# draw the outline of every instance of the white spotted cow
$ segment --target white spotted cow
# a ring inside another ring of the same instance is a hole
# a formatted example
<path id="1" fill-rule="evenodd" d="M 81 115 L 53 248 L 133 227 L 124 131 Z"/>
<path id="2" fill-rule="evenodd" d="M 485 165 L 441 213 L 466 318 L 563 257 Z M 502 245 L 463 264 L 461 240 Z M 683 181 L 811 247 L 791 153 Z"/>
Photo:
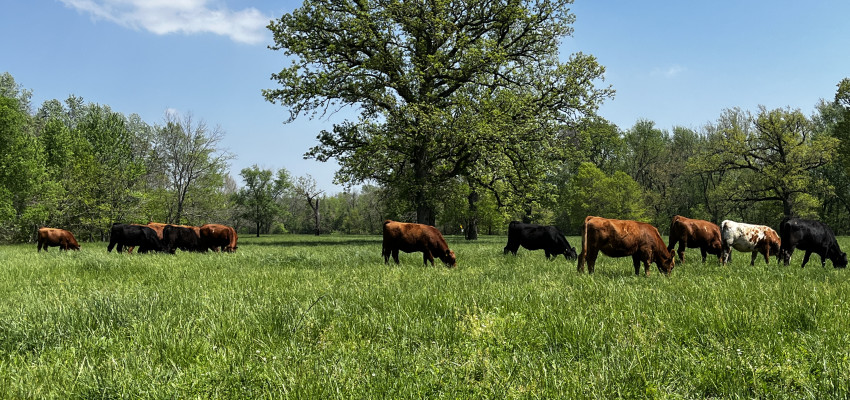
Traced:
<path id="1" fill-rule="evenodd" d="M 724 220 L 721 224 L 721 232 L 722 250 L 721 259 L 724 266 L 727 263 L 731 252 L 731 247 L 741 252 L 752 252 L 751 265 L 753 265 L 758 253 L 764 254 L 765 262 L 769 264 L 769 256 L 776 256 L 779 261 L 780 239 L 777 233 L 771 228 L 767 226 L 742 223 L 729 220 Z"/>

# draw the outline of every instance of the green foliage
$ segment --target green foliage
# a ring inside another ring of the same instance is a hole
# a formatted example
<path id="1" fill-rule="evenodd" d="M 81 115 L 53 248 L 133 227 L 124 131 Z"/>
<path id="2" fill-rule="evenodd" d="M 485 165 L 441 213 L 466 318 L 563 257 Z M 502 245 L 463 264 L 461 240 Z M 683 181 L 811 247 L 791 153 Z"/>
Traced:
<path id="1" fill-rule="evenodd" d="M 782 214 L 790 215 L 802 212 L 810 213 L 812 198 L 799 197 L 826 183 L 810 172 L 830 163 L 837 149 L 840 141 L 826 135 L 816 135 L 811 122 L 798 110 L 783 109 L 769 110 L 762 107 L 756 117 L 737 109 L 726 110 L 717 123 L 717 127 L 709 138 L 709 147 L 700 157 L 696 157 L 690 166 L 700 173 L 731 173 L 735 179 L 725 179 L 715 188 L 722 196 L 745 207 L 752 203 L 767 201 L 777 202 L 782 208 Z M 782 217 L 770 219 L 777 221 Z"/>
<path id="2" fill-rule="evenodd" d="M 283 211 L 279 203 L 281 196 L 293 186 L 292 181 L 287 169 L 280 169 L 274 176 L 272 170 L 260 169 L 256 164 L 250 168 L 243 168 L 240 174 L 244 181 L 245 186 L 236 193 L 236 204 L 241 207 L 243 211 L 241 217 L 253 222 L 256 228 L 255 234 L 259 237 L 261 231 L 269 233 L 274 223 L 281 215 Z"/>
<path id="3" fill-rule="evenodd" d="M 44 154 L 36 139 L 32 136 L 29 117 L 22 108 L 19 101 L 13 98 L 0 96 L 0 218 L 0 238 L 20 240 L 31 236 L 41 215 L 28 207 L 38 200 L 39 190 L 46 175 L 44 167 Z"/>
<path id="4" fill-rule="evenodd" d="M 650 213 L 644 199 L 643 191 L 638 183 L 627 174 L 621 171 L 617 171 L 610 175 L 606 174 L 590 162 L 585 162 L 580 165 L 571 183 L 573 190 L 562 205 L 568 208 L 573 217 L 569 225 L 576 231 L 586 216 L 592 215 L 610 218 L 648 221 Z"/>
<path id="5" fill-rule="evenodd" d="M 342 1 L 312 0 L 268 25 L 274 34 L 273 50 L 283 50 L 294 62 L 273 76 L 282 87 L 263 91 L 266 99 L 289 108 L 290 121 L 301 115 L 312 116 L 340 106 L 357 106 L 363 111 L 358 122 L 346 121 L 319 135 L 319 144 L 306 154 L 323 162 L 333 157 L 341 165 L 335 179 L 344 184 L 372 180 L 394 189 L 394 193 L 413 204 L 418 222 L 434 224 L 438 196 L 444 184 L 458 177 L 471 178 L 482 177 L 501 196 L 533 196 L 548 192 L 535 187 L 544 177 L 538 173 L 539 159 L 551 159 L 550 146 L 540 149 L 541 139 L 554 137 L 553 123 L 593 113 L 601 100 L 612 95 L 611 89 L 594 89 L 593 82 L 601 78 L 604 70 L 591 55 L 573 54 L 566 63 L 558 60 L 558 40 L 571 34 L 574 17 L 569 11 L 570 0 L 521 1 L 507 3 L 489 0 L 424 2 Z M 505 191 L 497 180 L 505 180 L 507 185 L 529 184 L 531 190 L 524 186 Z M 534 179 L 512 179 L 511 172 Z"/>

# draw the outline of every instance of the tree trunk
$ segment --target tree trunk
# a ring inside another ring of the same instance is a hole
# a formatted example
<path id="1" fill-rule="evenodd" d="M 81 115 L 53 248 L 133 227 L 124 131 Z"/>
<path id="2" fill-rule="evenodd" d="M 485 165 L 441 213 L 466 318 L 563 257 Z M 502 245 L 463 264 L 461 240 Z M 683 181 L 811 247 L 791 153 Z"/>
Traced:
<path id="1" fill-rule="evenodd" d="M 317 197 L 315 201 L 314 215 L 315 221 L 315 235 L 318 236 L 320 235 L 320 221 L 319 198 Z"/>
<path id="2" fill-rule="evenodd" d="M 479 199 L 478 191 L 472 190 L 468 196 L 468 202 L 469 206 L 468 213 L 467 226 L 465 232 L 467 240 L 478 240 L 478 211 L 477 202 Z"/>
<path id="3" fill-rule="evenodd" d="M 256 237 L 260 237 L 260 233 L 261 223 L 258 221 L 256 224 L 256 229 L 257 227 L 256 233 Z"/>
<path id="4" fill-rule="evenodd" d="M 787 196 L 783 198 L 783 207 L 784 217 L 788 217 L 792 216 L 792 202 L 789 196 Z"/>

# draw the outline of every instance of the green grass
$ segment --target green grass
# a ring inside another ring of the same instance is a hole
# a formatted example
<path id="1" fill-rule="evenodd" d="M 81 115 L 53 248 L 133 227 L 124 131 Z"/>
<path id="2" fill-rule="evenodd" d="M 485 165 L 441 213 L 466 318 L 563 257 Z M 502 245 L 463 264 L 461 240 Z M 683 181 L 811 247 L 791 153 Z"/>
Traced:
<path id="1" fill-rule="evenodd" d="M 850 398 L 850 339 L 849 270 L 822 269 L 817 256 L 801 270 L 802 253 L 795 252 L 791 267 L 778 266 L 774 257 L 767 267 L 761 258 L 750 268 L 748 255 L 737 253 L 726 268 L 711 259 L 704 265 L 697 261 L 698 249 L 688 250 L 689 263 L 677 266 L 669 279 L 654 269 L 649 277 L 635 276 L 630 258 L 613 259 L 600 255 L 594 275 L 576 273 L 576 261 L 546 261 L 542 253 L 521 249 L 518 256 L 503 256 L 504 237 L 485 237 L 473 244 L 456 237 L 447 238 L 458 257 L 458 268 L 423 267 L 421 255 L 401 253 L 401 266 L 383 265 L 379 236 L 292 236 L 242 237 L 236 254 L 107 255 L 104 243 L 82 243 L 82 251 L 37 253 L 35 245 L 0 246 L 0 392 L 2 398 L 668 398 Z M 844 249 L 850 248 L 850 238 L 839 238 Z"/>

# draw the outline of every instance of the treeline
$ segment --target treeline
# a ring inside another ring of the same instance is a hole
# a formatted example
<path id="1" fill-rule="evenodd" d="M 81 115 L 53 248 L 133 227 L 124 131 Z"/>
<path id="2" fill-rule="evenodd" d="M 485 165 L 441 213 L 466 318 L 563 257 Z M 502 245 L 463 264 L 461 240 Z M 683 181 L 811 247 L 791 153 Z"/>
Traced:
<path id="1" fill-rule="evenodd" d="M 368 185 L 335 194 L 324 193 L 310 176 L 292 177 L 286 169 L 275 171 L 255 167 L 243 169 L 238 177 L 228 176 L 228 164 L 233 156 L 219 146 L 224 132 L 190 116 L 167 113 L 162 123 L 150 125 L 135 114 L 127 116 L 71 95 L 64 101 L 48 100 L 34 110 L 29 93 L 6 72 L 0 79 L 0 241 L 32 241 L 39 226 L 54 226 L 71 230 L 82 240 L 104 240 L 111 222 L 159 222 L 197 225 L 214 221 L 236 227 L 240 234 L 275 233 L 314 233 L 379 234 L 383 219 L 415 221 L 415 207 L 393 188 Z M 503 234 L 510 219 L 556 225 L 564 231 L 576 235 L 586 215 L 647 221 L 665 232 L 675 214 L 718 222 L 727 218 L 775 226 L 785 214 L 824 220 L 840 234 L 850 233 L 850 80 L 844 79 L 831 100 L 818 103 L 812 116 L 793 108 L 746 110 L 735 108 L 724 110 L 717 120 L 697 129 L 675 127 L 669 132 L 644 119 L 624 130 L 601 118 L 586 119 L 559 133 L 564 147 L 545 172 L 544 184 L 526 193 L 519 184 L 510 196 L 521 201 L 503 202 L 504 186 L 494 191 L 468 178 L 451 180 L 434 193 L 437 226 L 447 234 Z"/>

